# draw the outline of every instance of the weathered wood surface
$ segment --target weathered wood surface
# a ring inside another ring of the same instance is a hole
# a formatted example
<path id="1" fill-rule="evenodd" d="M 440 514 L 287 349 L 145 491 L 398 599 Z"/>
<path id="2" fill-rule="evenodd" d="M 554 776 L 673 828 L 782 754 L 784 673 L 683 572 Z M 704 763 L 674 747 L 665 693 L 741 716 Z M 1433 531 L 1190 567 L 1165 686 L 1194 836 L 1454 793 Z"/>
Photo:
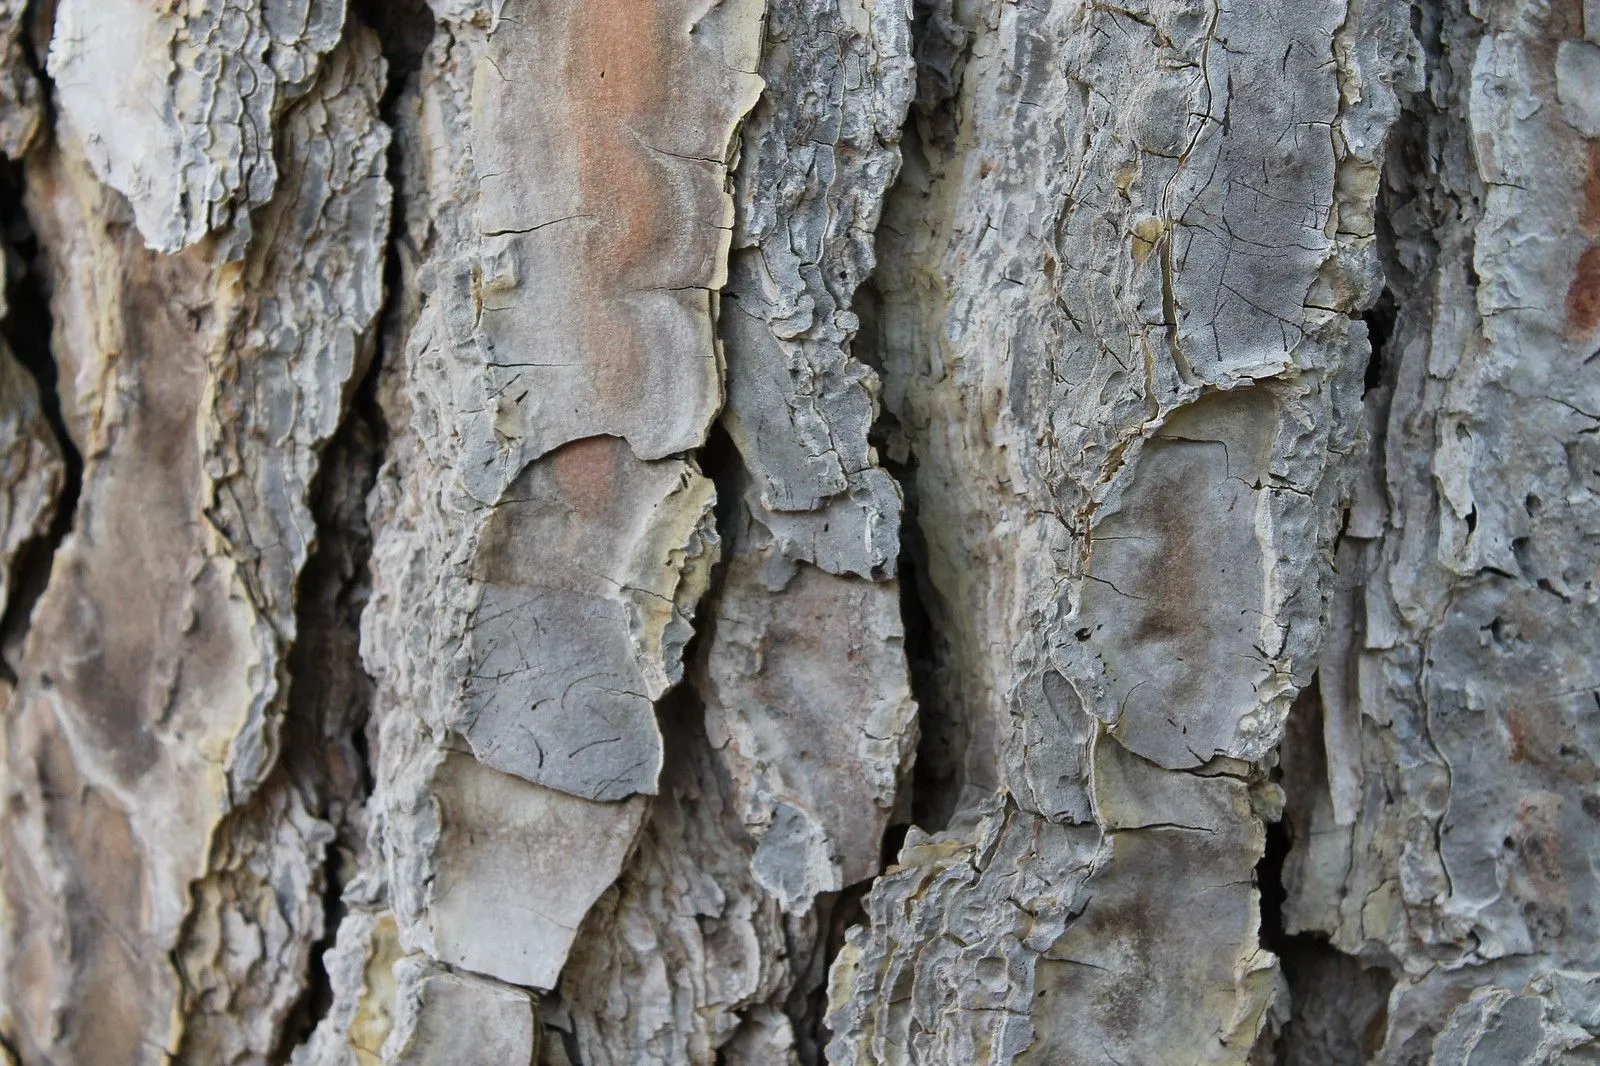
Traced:
<path id="1" fill-rule="evenodd" d="M 1010 2 L 1006 0 L 179 0 L 0 1 L 0 215 L 8 248 L 0 417 L 0 1058 L 3 1064 L 293 1063 L 297 1066 L 1010 1063 L 1469 1066 L 1599 1061 L 1600 656 L 1595 649 L 1600 310 L 1600 6 L 1544 0 Z"/>

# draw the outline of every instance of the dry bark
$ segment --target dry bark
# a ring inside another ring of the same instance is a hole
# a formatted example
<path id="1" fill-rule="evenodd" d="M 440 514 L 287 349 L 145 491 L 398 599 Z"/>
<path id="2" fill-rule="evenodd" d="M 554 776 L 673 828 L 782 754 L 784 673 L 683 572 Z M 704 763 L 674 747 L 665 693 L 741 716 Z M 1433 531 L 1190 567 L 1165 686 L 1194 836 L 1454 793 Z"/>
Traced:
<path id="1" fill-rule="evenodd" d="M 1597 581 L 1600 297 L 1600 7 L 1588 0 L 1142 0 L 1124 5 L 1058 0 L 182 0 L 0 1 L 0 220 L 9 220 L 0 417 L 0 1064 L 522 1064 L 1468 1064 L 1600 1062 Z"/>

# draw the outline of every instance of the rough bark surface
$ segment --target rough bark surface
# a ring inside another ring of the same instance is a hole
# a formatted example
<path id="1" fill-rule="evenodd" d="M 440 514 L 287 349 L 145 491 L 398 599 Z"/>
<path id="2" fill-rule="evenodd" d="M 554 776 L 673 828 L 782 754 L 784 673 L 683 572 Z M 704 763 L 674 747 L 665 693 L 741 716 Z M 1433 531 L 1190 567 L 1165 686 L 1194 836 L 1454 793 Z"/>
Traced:
<path id="1" fill-rule="evenodd" d="M 1483 1066 L 1600 1062 L 1600 605 L 1600 348 L 1600 7 L 1589 0 L 1045 0 L 0 0 L 0 846 L 0 1064 L 260 1064 L 264 1066 L 1096 1064 Z"/>

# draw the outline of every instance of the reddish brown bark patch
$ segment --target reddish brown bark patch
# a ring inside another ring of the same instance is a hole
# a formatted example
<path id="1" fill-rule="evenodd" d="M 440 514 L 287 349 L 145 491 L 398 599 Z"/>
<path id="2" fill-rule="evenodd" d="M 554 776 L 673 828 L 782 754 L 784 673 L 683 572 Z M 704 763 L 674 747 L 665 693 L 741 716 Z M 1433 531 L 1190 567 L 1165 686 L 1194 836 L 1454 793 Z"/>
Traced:
<path id="1" fill-rule="evenodd" d="M 1587 143 L 1587 158 L 1586 175 L 1579 219 L 1580 229 L 1589 236 L 1600 236 L 1600 139 L 1590 139 Z"/>
<path id="2" fill-rule="evenodd" d="M 1600 245 L 1591 245 L 1580 257 L 1567 296 L 1567 331 L 1569 336 L 1575 339 L 1584 337 L 1593 332 L 1600 323 Z"/>

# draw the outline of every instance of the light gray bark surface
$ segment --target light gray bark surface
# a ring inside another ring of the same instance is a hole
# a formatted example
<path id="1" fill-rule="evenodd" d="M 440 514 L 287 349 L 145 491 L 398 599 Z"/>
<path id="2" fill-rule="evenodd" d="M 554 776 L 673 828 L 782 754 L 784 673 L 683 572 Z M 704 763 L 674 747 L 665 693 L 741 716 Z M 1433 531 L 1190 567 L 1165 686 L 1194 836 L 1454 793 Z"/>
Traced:
<path id="1" fill-rule="evenodd" d="M 1575 0 L 1138 0 L 603 0 L 0 0 L 0 238 L 7 242 L 0 403 L 0 1064 L 218 1063 L 319 1065 L 1160 1064 L 1474 1066 L 1600 1062 L 1600 657 L 1596 653 L 1600 292 L 1600 6 Z"/>

